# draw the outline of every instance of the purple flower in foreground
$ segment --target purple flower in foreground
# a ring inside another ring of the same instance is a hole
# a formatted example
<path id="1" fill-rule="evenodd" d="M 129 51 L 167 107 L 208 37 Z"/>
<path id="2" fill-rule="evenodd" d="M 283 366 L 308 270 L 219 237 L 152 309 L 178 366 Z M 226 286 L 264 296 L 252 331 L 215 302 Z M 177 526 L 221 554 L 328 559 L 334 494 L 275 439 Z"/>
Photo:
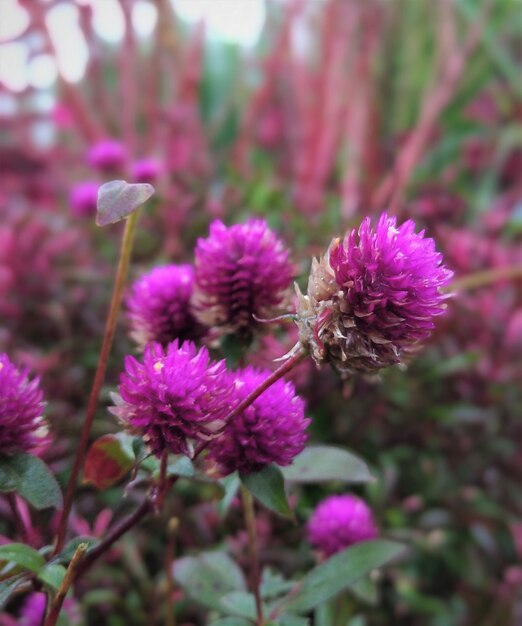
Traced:
<path id="1" fill-rule="evenodd" d="M 135 162 L 132 166 L 132 181 L 139 183 L 154 183 L 163 171 L 163 166 L 161 162 L 152 158 L 146 158 Z"/>
<path id="2" fill-rule="evenodd" d="M 0 354 L 0 454 L 10 454 L 18 452 L 29 452 L 47 442 L 47 424 L 43 416 L 44 402 L 38 379 L 29 380 L 27 369 L 17 369 L 5 354 Z"/>
<path id="3" fill-rule="evenodd" d="M 334 495 L 325 499 L 318 505 L 308 522 L 307 529 L 308 541 L 325 556 L 329 556 L 357 543 L 373 539 L 378 535 L 377 528 L 371 511 L 364 501 L 356 496 L 348 495 Z"/>
<path id="4" fill-rule="evenodd" d="M 110 409 L 130 431 L 142 435 L 152 452 L 158 456 L 165 450 L 178 454 L 190 454 L 192 442 L 204 441 L 214 436 L 223 426 L 223 419 L 230 408 L 231 385 L 226 379 L 225 362 L 211 363 L 205 347 L 198 351 L 194 343 L 186 342 L 180 346 L 176 340 L 164 349 L 157 343 L 151 343 L 146 347 L 142 363 L 128 355 L 125 360 L 125 369 L 120 378 L 120 396 L 114 395 L 115 406 Z"/>
<path id="5" fill-rule="evenodd" d="M 210 444 L 209 458 L 216 463 L 221 474 L 225 475 L 237 470 L 245 473 L 258 471 L 268 464 L 275 463 L 282 466 L 289 465 L 303 449 L 307 440 L 306 428 L 311 421 L 304 416 L 304 401 L 296 395 L 294 385 L 281 379 L 265 391 L 248 407 L 228 424 L 223 434 Z M 250 367 L 228 375 L 234 386 L 233 400 L 235 406 L 255 389 L 270 375 L 270 371 L 262 371 Z"/>
<path id="6" fill-rule="evenodd" d="M 128 314 L 131 324 L 132 336 L 141 347 L 152 341 L 156 341 L 164 345 L 178 338 L 182 340 L 196 340 L 202 337 L 205 331 L 192 314 L 190 303 L 193 289 L 194 273 L 192 266 L 188 265 L 171 265 L 157 268 L 139 278 L 133 285 L 127 301 Z"/>
<path id="7" fill-rule="evenodd" d="M 218 329 L 219 334 L 237 332 L 248 337 L 255 322 L 253 315 L 261 318 L 270 317 L 276 308 L 284 304 L 293 273 L 287 250 L 283 244 L 268 227 L 265 221 L 253 219 L 244 224 L 238 224 L 227 228 L 219 219 L 211 224 L 209 238 L 198 240 L 195 252 L 195 296 L 196 314 L 205 325 Z"/>
<path id="8" fill-rule="evenodd" d="M 101 184 L 89 181 L 81 183 L 73 187 L 70 194 L 70 204 L 72 213 L 78 217 L 91 217 L 95 216 L 97 209 L 97 202 L 98 190 Z"/>
<path id="9" fill-rule="evenodd" d="M 88 163 L 93 167 L 99 170 L 112 172 L 112 171 L 121 169 L 124 165 L 127 159 L 127 152 L 125 147 L 121 142 L 110 139 L 103 139 L 91 146 L 88 152 L 87 157 Z"/>
<path id="10" fill-rule="evenodd" d="M 341 371 L 355 371 L 372 372 L 400 361 L 407 354 L 414 351 L 420 342 L 428 337 L 434 327 L 434 318 L 444 312 L 446 295 L 440 290 L 449 283 L 453 274 L 442 265 L 442 255 L 436 252 L 433 239 L 424 237 L 424 231 L 415 234 L 415 224 L 410 219 L 397 227 L 395 218 L 383 214 L 374 229 L 367 217 L 359 229 L 347 233 L 344 241 L 334 240 L 322 261 L 314 261 L 306 297 L 298 291 L 298 323 L 301 342 L 309 346 L 316 363 L 330 361 Z"/>

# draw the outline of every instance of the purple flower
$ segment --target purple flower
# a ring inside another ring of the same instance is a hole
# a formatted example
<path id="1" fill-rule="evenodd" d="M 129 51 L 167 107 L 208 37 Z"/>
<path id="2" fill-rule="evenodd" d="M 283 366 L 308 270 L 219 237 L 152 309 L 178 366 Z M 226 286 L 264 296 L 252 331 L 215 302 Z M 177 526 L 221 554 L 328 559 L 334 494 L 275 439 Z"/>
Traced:
<path id="1" fill-rule="evenodd" d="M 271 316 L 275 308 L 284 305 L 293 272 L 293 268 L 288 258 L 288 252 L 283 244 L 268 227 L 265 221 L 252 219 L 246 223 L 227 227 L 218 219 L 211 224 L 209 238 L 198 240 L 195 255 L 195 300 L 196 313 L 204 325 L 215 328 L 220 335 L 236 332 L 249 337 L 255 321 L 253 315 L 262 318 Z"/>
<path id="2" fill-rule="evenodd" d="M 121 169 L 125 164 L 127 157 L 127 152 L 125 147 L 121 142 L 110 139 L 103 139 L 91 146 L 88 152 L 87 157 L 88 162 L 92 167 L 102 171 L 112 171 Z"/>
<path id="3" fill-rule="evenodd" d="M 135 162 L 132 166 L 132 180 L 138 183 L 154 183 L 163 171 L 163 166 L 161 162 L 152 158 L 146 158 Z"/>
<path id="4" fill-rule="evenodd" d="M 326 498 L 318 505 L 308 522 L 307 531 L 309 542 L 325 556 L 329 556 L 357 543 L 373 539 L 378 535 L 377 528 L 371 511 L 364 501 L 356 496 L 348 495 L 334 495 Z"/>
<path id="5" fill-rule="evenodd" d="M 38 379 L 29 380 L 27 369 L 17 369 L 5 354 L 0 354 L 0 454 L 10 454 L 18 452 L 28 452 L 47 442 L 47 424 L 43 417 L 44 402 Z"/>
<path id="6" fill-rule="evenodd" d="M 164 349 L 159 343 L 151 343 L 146 347 L 142 363 L 128 355 L 125 360 L 125 372 L 121 374 L 119 390 L 121 397 L 114 395 L 115 406 L 110 409 L 131 431 L 141 435 L 157 457 L 165 450 L 178 454 L 190 454 L 192 442 L 205 441 L 214 436 L 224 425 L 223 419 L 230 408 L 231 385 L 226 379 L 224 361 L 216 363 L 210 362 L 207 350 L 203 347 L 199 352 L 193 343 L 187 341 L 180 346 L 176 340 Z"/>
<path id="7" fill-rule="evenodd" d="M 41 626 L 45 612 L 46 606 L 46 594 L 42 592 L 35 592 L 28 595 L 26 599 L 20 614 L 19 626 Z M 70 626 L 79 626 L 82 620 L 78 605 L 74 598 L 65 598 L 63 605 L 62 616 L 67 618 L 66 623 Z M 61 617 L 59 623 L 62 624 Z"/>
<path id="8" fill-rule="evenodd" d="M 97 209 L 97 201 L 98 191 L 100 184 L 96 182 L 87 181 L 79 184 L 73 187 L 70 194 L 70 200 L 71 210 L 74 215 L 78 217 L 91 217 L 95 216 Z"/>
<path id="9" fill-rule="evenodd" d="M 192 266 L 188 265 L 171 265 L 156 268 L 136 281 L 132 287 L 127 302 L 132 331 L 131 336 L 142 346 L 152 341 L 156 341 L 164 345 L 178 338 L 182 341 L 187 339 L 196 340 L 202 337 L 205 331 L 192 314 L 190 303 L 193 289 L 194 273 Z"/>
<path id="10" fill-rule="evenodd" d="M 294 385 L 281 379 L 265 391 L 248 407 L 228 424 L 223 434 L 210 444 L 209 458 L 216 463 L 221 474 L 225 475 L 237 470 L 244 473 L 257 471 L 266 465 L 273 463 L 283 466 L 291 464 L 296 455 L 302 451 L 307 440 L 306 428 L 311 421 L 304 416 L 304 401 L 296 395 Z M 270 371 L 262 371 L 250 367 L 228 375 L 229 379 L 234 385 L 234 406 L 240 402 L 270 375 Z"/>
<path id="11" fill-rule="evenodd" d="M 436 252 L 433 239 L 424 237 L 424 230 L 416 235 L 414 221 L 408 220 L 397 228 L 396 219 L 382 214 L 374 230 L 367 217 L 359 229 L 348 233 L 343 242 L 334 239 L 324 259 L 314 262 L 306 297 L 298 291 L 298 322 L 301 342 L 309 346 L 316 363 L 330 361 L 341 371 L 355 371 L 372 372 L 400 361 L 417 348 L 419 343 L 428 337 L 434 327 L 434 318 L 444 312 L 446 296 L 441 290 L 449 281 L 453 274 L 442 265 L 442 255 Z"/>

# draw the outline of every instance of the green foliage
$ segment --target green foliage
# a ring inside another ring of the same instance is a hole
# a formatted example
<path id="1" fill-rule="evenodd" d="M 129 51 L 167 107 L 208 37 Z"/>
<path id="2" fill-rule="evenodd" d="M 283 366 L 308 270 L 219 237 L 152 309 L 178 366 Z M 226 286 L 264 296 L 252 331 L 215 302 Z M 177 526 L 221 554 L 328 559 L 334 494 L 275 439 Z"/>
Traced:
<path id="1" fill-rule="evenodd" d="M 259 502 L 274 512 L 288 518 L 293 519 L 293 513 L 289 506 L 286 495 L 283 475 L 281 471 L 277 466 L 272 465 L 268 465 L 258 472 L 253 472 L 249 474 L 241 475 L 241 480 L 243 484 Z"/>
<path id="2" fill-rule="evenodd" d="M 37 509 L 58 508 L 62 507 L 62 496 L 60 488 L 56 480 L 50 470 L 40 458 L 24 453 L 18 453 L 10 456 L 0 456 L 0 492 L 8 493 L 12 492 L 17 493 Z"/>
<path id="3" fill-rule="evenodd" d="M 291 465 L 281 468 L 284 478 L 290 482 L 301 483 L 317 483 L 333 481 L 338 481 L 348 483 L 360 483 L 371 482 L 375 480 L 371 474 L 367 465 L 360 457 L 343 449 L 331 446 L 308 446 L 303 452 L 296 457 Z"/>

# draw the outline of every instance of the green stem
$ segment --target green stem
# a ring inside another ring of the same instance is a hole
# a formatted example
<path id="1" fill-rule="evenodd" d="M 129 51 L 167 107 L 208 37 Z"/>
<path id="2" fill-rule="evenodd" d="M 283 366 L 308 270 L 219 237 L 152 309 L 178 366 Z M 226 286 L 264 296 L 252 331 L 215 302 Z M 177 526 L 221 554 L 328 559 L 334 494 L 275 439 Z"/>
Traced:
<path id="1" fill-rule="evenodd" d="M 522 266 L 517 266 L 513 267 L 506 267 L 480 271 L 469 274 L 455 279 L 449 287 L 449 291 L 460 291 L 473 289 L 491 284 L 501 280 L 518 278 L 522 278 Z"/>
<path id="2" fill-rule="evenodd" d="M 73 498 L 79 473 L 83 463 L 98 402 L 99 394 L 104 381 L 109 357 L 112 346 L 116 328 L 117 320 L 121 307 L 122 298 L 129 267 L 135 232 L 140 211 L 135 211 L 126 220 L 110 307 L 105 327 L 103 340 L 94 380 L 87 407 L 86 417 L 82 427 L 81 437 L 67 486 L 62 513 L 57 534 L 54 553 L 60 552 L 64 546 L 68 520 L 72 506 Z"/>
<path id="3" fill-rule="evenodd" d="M 263 626 L 264 622 L 262 604 L 260 592 L 260 582 L 259 561 L 256 530 L 255 523 L 255 513 L 252 495 L 245 486 L 241 484 L 241 493 L 245 522 L 247 530 L 249 543 L 250 567 L 251 589 L 255 597 L 257 621 L 256 619 L 256 626 Z"/>

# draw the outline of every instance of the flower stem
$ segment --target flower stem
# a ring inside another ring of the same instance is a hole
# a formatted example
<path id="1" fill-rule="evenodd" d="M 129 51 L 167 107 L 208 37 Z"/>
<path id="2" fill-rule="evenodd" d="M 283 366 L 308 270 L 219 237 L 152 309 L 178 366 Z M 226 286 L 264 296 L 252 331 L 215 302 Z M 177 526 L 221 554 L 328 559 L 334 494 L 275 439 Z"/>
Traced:
<path id="1" fill-rule="evenodd" d="M 175 547 L 176 543 L 176 538 L 179 525 L 179 520 L 173 516 L 169 521 L 167 527 L 167 544 L 165 566 L 165 571 L 167 584 L 166 601 L 166 626 L 176 626 L 176 616 L 173 598 L 174 594 L 174 581 L 172 569 L 172 565 L 175 559 L 176 553 Z"/>
<path id="2" fill-rule="evenodd" d="M 124 286 L 126 281 L 137 223 L 139 211 L 135 211 L 127 218 L 122 241 L 110 307 L 105 327 L 103 341 L 94 380 L 87 407 L 86 417 L 82 427 L 81 436 L 76 455 L 67 486 L 64 503 L 57 534 L 54 553 L 58 553 L 62 550 L 65 540 L 68 519 L 71 511 L 73 498 L 79 473 L 84 459 L 97 406 L 99 395 L 105 376 L 109 357 L 112 346 L 116 328 L 117 319 L 120 311 Z"/>
<path id="3" fill-rule="evenodd" d="M 486 270 L 472 273 L 456 279 L 452 283 L 449 288 L 450 291 L 460 291 L 473 289 L 487 285 L 501 280 L 517 278 L 522 278 L 522 266 L 512 266 Z"/>
<path id="4" fill-rule="evenodd" d="M 256 619 L 256 626 L 263 626 L 264 622 L 262 604 L 260 592 L 260 583 L 259 560 L 255 522 L 255 514 L 253 500 L 252 496 L 245 486 L 241 484 L 241 493 L 245 522 L 247 530 L 249 543 L 250 571 L 251 589 L 255 597 L 257 621 Z"/>

